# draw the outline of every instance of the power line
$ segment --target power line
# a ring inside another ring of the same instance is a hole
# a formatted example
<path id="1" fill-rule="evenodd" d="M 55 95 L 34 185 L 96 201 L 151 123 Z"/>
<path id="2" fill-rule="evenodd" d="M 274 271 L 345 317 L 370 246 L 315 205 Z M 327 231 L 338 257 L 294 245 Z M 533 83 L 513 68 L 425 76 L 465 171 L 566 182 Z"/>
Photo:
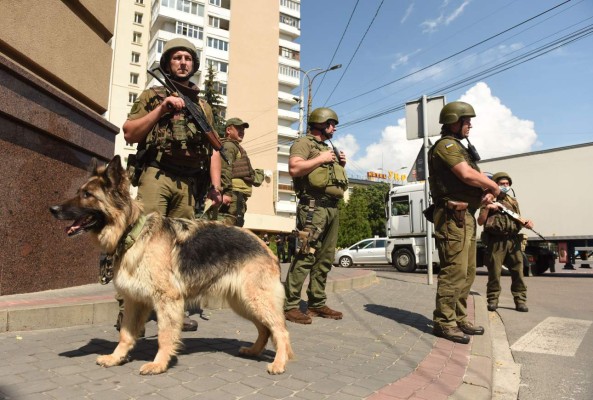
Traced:
<path id="1" fill-rule="evenodd" d="M 500 32 L 453 54 L 420 69 L 382 85 L 345 100 L 330 105 L 329 107 L 333 107 L 345 103 L 363 96 L 378 90 L 419 73 L 439 64 L 489 41 L 520 26 L 525 24 L 567 3 L 572 0 L 567 0 L 534 16 Z"/>
<path id="2" fill-rule="evenodd" d="M 381 8 L 385 0 L 382 0 L 377 9 L 375 14 L 373 18 L 369 24 L 364 34 L 358 44 L 358 45 L 350 59 L 346 67 L 343 71 L 338 81 L 324 103 L 324 105 L 327 103 L 335 91 L 339 84 L 342 80 L 344 76 L 352 62 L 354 58 L 361 46 L 372 25 L 376 19 Z"/>
<path id="3" fill-rule="evenodd" d="M 483 79 L 493 76 L 544 55 L 563 46 L 585 38 L 593 33 L 593 24 L 586 27 L 570 33 L 563 37 L 546 44 L 540 47 L 481 71 L 471 76 L 439 88 L 428 94 L 433 95 L 439 93 L 445 93 L 462 88 Z M 394 107 L 390 107 L 361 118 L 341 124 L 342 128 L 351 126 L 401 110 L 405 109 L 405 104 L 401 104 Z"/>
<path id="4" fill-rule="evenodd" d="M 341 44 L 344 38 L 349 26 L 352 19 L 358 6 L 359 0 L 357 0 L 349 19 L 343 32 L 338 44 L 326 69 L 329 69 L 333 64 L 334 59 Z M 325 78 L 325 73 L 322 77 L 321 81 L 314 93 L 315 96 L 322 85 Z"/>

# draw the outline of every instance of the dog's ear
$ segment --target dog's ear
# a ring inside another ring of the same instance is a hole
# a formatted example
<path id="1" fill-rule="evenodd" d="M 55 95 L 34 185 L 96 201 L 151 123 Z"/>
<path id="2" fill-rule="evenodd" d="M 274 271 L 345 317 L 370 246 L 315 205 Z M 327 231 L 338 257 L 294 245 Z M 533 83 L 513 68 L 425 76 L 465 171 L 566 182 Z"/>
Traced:
<path id="1" fill-rule="evenodd" d="M 93 175 L 97 175 L 98 162 L 96 158 L 94 156 L 91 160 L 87 169 L 90 174 Z"/>
<path id="2" fill-rule="evenodd" d="M 114 187 L 118 187 L 120 184 L 124 175 L 124 171 L 121 163 L 121 159 L 119 155 L 115 155 L 111 161 L 107 164 L 105 172 L 105 176 L 110 182 Z"/>

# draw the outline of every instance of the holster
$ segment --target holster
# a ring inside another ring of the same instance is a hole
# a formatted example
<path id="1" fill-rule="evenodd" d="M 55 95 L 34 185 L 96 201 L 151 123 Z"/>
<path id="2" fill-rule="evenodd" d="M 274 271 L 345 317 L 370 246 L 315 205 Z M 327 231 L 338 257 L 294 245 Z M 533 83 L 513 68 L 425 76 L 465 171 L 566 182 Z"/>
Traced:
<path id="1" fill-rule="evenodd" d="M 455 221 L 457 227 L 462 228 L 465 226 L 465 214 L 468 207 L 468 203 L 459 201 L 448 200 L 446 203 L 446 207 L 448 211 L 451 215 Z"/>
<path id="2" fill-rule="evenodd" d="M 310 242 L 318 239 L 321 232 L 320 230 L 315 228 L 312 230 L 306 228 L 302 231 L 297 231 L 300 245 L 299 252 L 304 255 L 311 254 L 315 254 L 316 250 L 315 248 L 310 246 Z"/>

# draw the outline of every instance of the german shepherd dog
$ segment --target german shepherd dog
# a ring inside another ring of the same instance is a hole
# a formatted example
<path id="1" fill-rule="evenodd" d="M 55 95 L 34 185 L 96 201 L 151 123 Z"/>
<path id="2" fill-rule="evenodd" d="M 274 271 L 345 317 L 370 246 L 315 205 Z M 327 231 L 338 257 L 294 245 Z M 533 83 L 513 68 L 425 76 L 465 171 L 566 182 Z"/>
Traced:
<path id="1" fill-rule="evenodd" d="M 57 219 L 75 221 L 66 231 L 69 237 L 85 232 L 90 233 L 104 252 L 112 256 L 115 288 L 124 298 L 124 310 L 118 345 L 112 354 L 99 356 L 95 362 L 105 368 L 125 363 L 152 309 L 156 311 L 158 323 L 158 351 L 153 362 L 146 363 L 140 369 L 140 375 L 164 373 L 180 345 L 180 335 L 186 302 L 196 301 L 203 297 L 223 297 L 236 313 L 254 323 L 259 335 L 252 347 L 240 347 L 239 354 L 246 356 L 257 356 L 264 350 L 270 336 L 276 349 L 275 360 L 266 367 L 270 374 L 284 373 L 287 360 L 294 358 L 283 312 L 284 295 L 278 260 L 264 242 L 248 230 L 215 222 L 168 218 L 152 212 L 144 217 L 140 203 L 132 199 L 129 192 L 129 181 L 126 171 L 122 168 L 119 156 L 115 156 L 106 166 L 98 166 L 95 160 L 91 165 L 92 175 L 78 190 L 76 196 L 62 204 L 50 207 L 50 211 Z"/>

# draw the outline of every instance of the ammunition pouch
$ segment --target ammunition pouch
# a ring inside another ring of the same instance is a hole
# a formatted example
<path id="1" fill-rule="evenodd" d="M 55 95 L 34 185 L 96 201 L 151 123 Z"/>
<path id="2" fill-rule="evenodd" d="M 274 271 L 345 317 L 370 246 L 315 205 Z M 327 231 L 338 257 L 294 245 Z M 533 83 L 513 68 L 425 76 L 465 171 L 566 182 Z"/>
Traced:
<path id="1" fill-rule="evenodd" d="M 148 156 L 148 148 L 139 149 L 136 154 L 129 154 L 126 168 L 129 179 L 132 186 L 137 187 L 141 176 L 147 162 Z"/>
<path id="2" fill-rule="evenodd" d="M 468 208 L 468 203 L 459 201 L 448 200 L 445 204 L 449 214 L 453 217 L 458 228 L 463 228 L 465 225 L 465 214 Z"/>

